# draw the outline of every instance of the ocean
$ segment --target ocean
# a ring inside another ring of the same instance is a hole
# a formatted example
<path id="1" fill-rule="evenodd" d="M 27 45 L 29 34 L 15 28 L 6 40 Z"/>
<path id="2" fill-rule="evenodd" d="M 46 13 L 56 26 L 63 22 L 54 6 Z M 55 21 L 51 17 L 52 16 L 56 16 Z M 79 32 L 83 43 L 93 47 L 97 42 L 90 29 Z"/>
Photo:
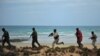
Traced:
<path id="1" fill-rule="evenodd" d="M 54 39 L 52 38 L 54 37 L 48 37 L 48 36 L 52 31 L 53 33 L 53 29 L 57 29 L 58 34 L 59 32 L 60 38 L 59 36 L 60 40 L 58 41 L 63 41 L 65 44 L 70 43 L 74 43 L 72 44 L 77 43 L 76 40 L 76 36 L 75 35 L 76 29 L 77 27 L 80 28 L 81 32 L 82 30 L 83 36 L 83 41 L 81 42 L 86 43 L 91 43 L 91 40 L 89 39 L 91 36 L 91 31 L 94 31 L 97 36 L 97 43 L 100 43 L 100 26 L 4 26 L 0 26 L 0 40 L 1 38 L 3 33 L 1 29 L 4 27 L 9 33 L 10 37 L 10 39 L 28 39 L 25 41 L 21 41 L 25 43 L 30 43 L 33 41 L 31 40 L 33 39 L 29 38 L 32 32 L 32 28 L 35 27 L 38 34 L 38 39 L 40 43 L 44 43 L 49 44 L 47 43 L 52 43 Z"/>

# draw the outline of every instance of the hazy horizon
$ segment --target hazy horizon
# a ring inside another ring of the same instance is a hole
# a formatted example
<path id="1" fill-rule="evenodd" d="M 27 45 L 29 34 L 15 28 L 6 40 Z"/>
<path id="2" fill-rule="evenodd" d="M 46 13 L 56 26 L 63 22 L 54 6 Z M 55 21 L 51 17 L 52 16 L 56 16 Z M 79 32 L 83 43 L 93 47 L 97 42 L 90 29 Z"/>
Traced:
<path id="1" fill-rule="evenodd" d="M 0 25 L 1 26 L 100 26 L 100 25 L 24 25 L 18 24 L 20 25 Z"/>

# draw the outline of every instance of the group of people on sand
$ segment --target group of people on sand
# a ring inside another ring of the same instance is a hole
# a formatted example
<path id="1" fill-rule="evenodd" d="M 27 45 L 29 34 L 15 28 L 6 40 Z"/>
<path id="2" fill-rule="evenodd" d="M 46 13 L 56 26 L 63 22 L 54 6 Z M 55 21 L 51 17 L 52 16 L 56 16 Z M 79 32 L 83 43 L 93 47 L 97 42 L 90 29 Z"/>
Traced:
<path id="1" fill-rule="evenodd" d="M 54 40 L 52 44 L 52 47 L 53 49 L 55 44 L 59 45 L 62 44 L 64 45 L 64 42 L 59 42 L 59 35 L 56 29 L 54 29 L 52 33 L 49 34 L 49 37 L 53 36 L 54 38 Z M 32 47 L 35 48 L 36 47 L 35 43 L 37 43 L 39 47 L 41 47 L 40 43 L 38 41 L 38 37 L 37 32 L 33 26 L 32 30 L 32 34 L 30 35 L 30 39 L 32 36 Z M 8 31 L 4 28 L 2 28 L 3 33 L 2 38 L 2 45 L 3 47 L 6 42 L 7 42 L 9 46 L 11 46 L 10 41 L 10 37 Z M 78 28 L 76 28 L 76 33 L 75 34 L 77 38 L 77 43 L 80 49 L 81 48 L 83 47 L 83 44 L 81 43 L 83 39 L 83 36 L 81 30 Z M 95 49 L 96 47 L 96 45 L 95 45 L 97 37 L 95 33 L 94 32 L 93 30 L 91 33 L 92 36 L 88 39 L 91 39 L 92 40 L 92 44 Z"/>
<path id="2" fill-rule="evenodd" d="M 82 42 L 81 44 L 83 37 L 82 33 L 79 28 L 76 28 L 76 33 L 75 34 L 77 38 L 77 43 L 80 49 L 81 47 L 82 49 L 83 45 Z M 97 48 L 95 44 L 96 42 L 97 37 L 95 33 L 94 32 L 94 31 L 91 32 L 91 36 L 92 37 L 88 38 L 92 40 L 92 44 L 94 48 Z"/>

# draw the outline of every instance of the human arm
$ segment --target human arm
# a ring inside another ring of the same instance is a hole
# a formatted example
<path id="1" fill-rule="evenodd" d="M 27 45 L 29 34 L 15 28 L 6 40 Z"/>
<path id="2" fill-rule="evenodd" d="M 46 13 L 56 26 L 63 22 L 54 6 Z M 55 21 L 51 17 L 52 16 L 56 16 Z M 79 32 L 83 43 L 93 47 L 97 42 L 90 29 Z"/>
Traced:
<path id="1" fill-rule="evenodd" d="M 54 35 L 52 34 L 54 33 L 51 33 L 50 32 L 49 37 Z"/>
<path id="2" fill-rule="evenodd" d="M 32 33 L 29 38 L 29 40 L 32 36 Z"/>
<path id="3" fill-rule="evenodd" d="M 2 35 L 2 41 L 4 39 L 4 35 Z"/>

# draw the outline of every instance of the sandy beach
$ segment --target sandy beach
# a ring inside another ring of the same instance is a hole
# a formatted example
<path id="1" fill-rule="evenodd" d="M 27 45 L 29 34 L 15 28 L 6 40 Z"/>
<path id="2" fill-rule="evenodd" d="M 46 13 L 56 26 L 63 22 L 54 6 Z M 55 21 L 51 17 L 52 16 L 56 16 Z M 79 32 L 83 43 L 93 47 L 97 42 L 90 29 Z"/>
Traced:
<path id="1" fill-rule="evenodd" d="M 20 47 L 27 47 L 25 46 L 30 47 L 31 47 L 31 43 L 25 43 L 19 42 L 15 42 L 11 44 L 19 48 Z M 79 46 L 77 44 L 67 43 L 63 45 L 55 45 L 55 47 L 64 47 L 75 46 Z M 84 44 L 84 47 L 86 47 L 90 49 L 93 49 L 93 45 L 92 47 L 91 42 L 90 44 L 88 43 L 89 44 Z M 52 43 L 50 44 L 49 42 L 48 44 L 42 43 L 41 45 L 49 46 L 51 48 L 52 47 Z M 100 48 L 100 43 L 98 43 L 96 44 L 97 48 Z"/>
<path id="2" fill-rule="evenodd" d="M 19 42 L 15 42 L 11 44 L 13 45 L 10 49 L 9 47 L 5 45 L 5 47 L 0 46 L 0 55 L 3 56 L 1 55 L 8 56 L 88 56 L 86 55 L 91 56 L 99 56 L 100 54 L 100 44 L 96 44 L 97 48 L 98 49 L 93 49 L 93 46 L 90 44 L 85 44 L 83 48 L 81 49 L 77 47 L 77 44 L 68 44 L 60 45 L 56 45 L 54 49 L 51 48 L 51 44 L 45 45 L 42 44 L 41 43 L 42 47 L 34 48 L 31 47 L 31 43 L 25 43 Z"/>

